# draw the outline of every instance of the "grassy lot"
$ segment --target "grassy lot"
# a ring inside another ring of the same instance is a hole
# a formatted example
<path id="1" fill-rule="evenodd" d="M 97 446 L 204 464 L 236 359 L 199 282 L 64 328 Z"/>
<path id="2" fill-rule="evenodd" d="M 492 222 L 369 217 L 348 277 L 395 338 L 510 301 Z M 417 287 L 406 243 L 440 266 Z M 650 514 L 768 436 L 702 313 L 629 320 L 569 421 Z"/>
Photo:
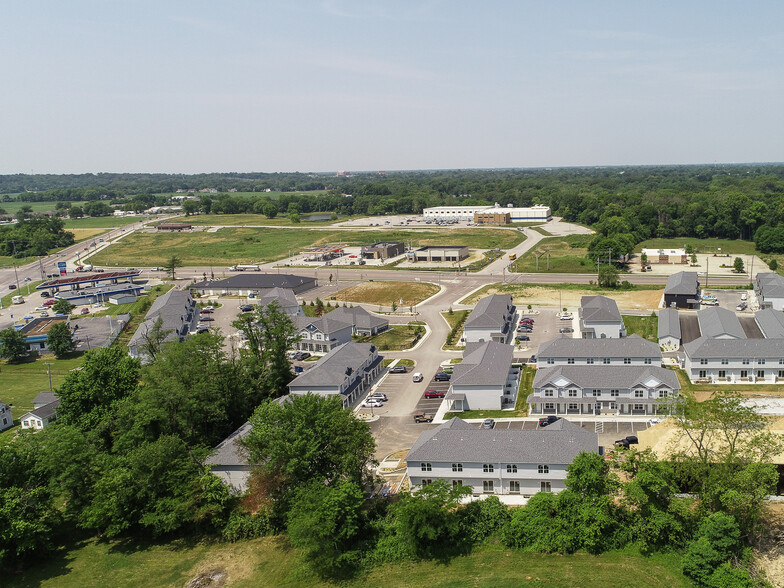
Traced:
<path id="1" fill-rule="evenodd" d="M 359 245 L 369 243 L 383 235 L 383 240 L 408 242 L 416 246 L 460 243 L 474 248 L 509 248 L 521 242 L 524 237 L 518 232 L 496 229 L 388 230 L 372 232 L 351 230 L 331 230 L 256 228 L 223 228 L 216 232 L 149 234 L 135 233 L 126 237 L 118 244 L 111 245 L 91 258 L 95 265 L 106 265 L 109 259 L 114 266 L 150 266 L 163 265 L 167 259 L 173 255 L 179 256 L 185 265 L 202 265 L 206 263 L 256 263 L 273 261 L 287 256 L 289 252 L 297 252 L 309 246 L 330 243 L 341 243 L 345 245 Z"/>
<path id="2" fill-rule="evenodd" d="M 536 226 L 532 229 L 547 237 L 553 236 L 553 234 L 545 229 L 545 228 L 538 226 Z"/>
<path id="3" fill-rule="evenodd" d="M 389 329 L 373 337 L 364 337 L 356 339 L 361 342 L 370 342 L 376 345 L 380 351 L 396 351 L 410 349 L 418 340 L 415 334 L 416 325 L 390 325 Z"/>
<path id="4" fill-rule="evenodd" d="M 106 232 L 106 228 L 70 228 L 69 231 L 74 234 L 75 242 L 77 243 L 89 240 L 102 234 Z"/>
<path id="5" fill-rule="evenodd" d="M 564 283 L 543 285 L 531 283 L 514 283 L 508 284 L 496 283 L 487 285 L 458 302 L 462 304 L 474 304 L 480 299 L 491 294 L 511 294 L 515 301 L 531 298 L 531 304 L 543 304 L 554 305 L 552 291 L 562 290 L 570 293 L 574 292 L 579 296 L 585 294 L 600 294 L 616 298 L 626 296 L 631 296 L 633 292 L 647 291 L 652 292 L 662 290 L 662 286 L 650 284 L 634 285 L 628 290 L 623 290 L 602 288 L 596 285 Z M 540 302 L 534 299 L 535 297 L 549 299 L 548 303 Z"/>
<path id="6" fill-rule="evenodd" d="M 627 335 L 636 334 L 643 338 L 654 342 L 658 342 L 658 316 L 639 316 L 623 315 L 622 318 L 627 331 Z"/>
<path id="7" fill-rule="evenodd" d="M 483 251 L 483 257 L 479 260 L 470 263 L 465 269 L 470 272 L 477 272 L 496 260 L 504 256 L 505 252 L 497 250 Z"/>
<path id="8" fill-rule="evenodd" d="M 375 281 L 362 283 L 339 291 L 334 296 L 340 302 L 352 302 L 373 304 L 389 306 L 394 302 L 402 307 L 410 306 L 418 304 L 440 291 L 440 286 L 426 282 L 383 282 Z"/>
<path id="9" fill-rule="evenodd" d="M 593 236 L 590 235 L 571 235 L 562 237 L 547 237 L 541 240 L 533 250 L 527 252 L 508 267 L 511 272 L 531 273 L 536 271 L 543 273 L 549 272 L 556 273 L 595 273 L 595 265 L 586 258 L 588 245 Z M 549 271 L 547 263 L 547 255 L 541 255 L 548 250 L 550 254 Z M 537 271 L 536 255 L 540 255 L 538 271 Z"/>
<path id="10" fill-rule="evenodd" d="M 337 585 L 320 581 L 308 567 L 302 555 L 281 536 L 232 543 L 198 542 L 145 543 L 94 540 L 82 541 L 39 562 L 24 573 L 4 575 L 4 585 L 8 588 L 95 588 L 111 585 L 118 588 L 142 586 L 148 588 L 181 587 L 201 573 L 222 567 L 227 574 L 227 588 L 240 588 L 262 586 L 293 586 L 324 587 Z M 453 587 L 470 585 L 485 587 L 520 584 L 550 587 L 600 586 L 610 588 L 634 586 L 640 588 L 665 586 L 672 588 L 693 586 L 680 572 L 680 556 L 676 554 L 658 554 L 646 558 L 631 550 L 610 552 L 597 556 L 580 553 L 568 556 L 532 554 L 496 545 L 477 547 L 471 554 L 443 561 L 392 563 L 378 567 L 352 580 L 340 582 L 344 587 L 375 586 L 401 587 L 418 586 Z"/>
<path id="11" fill-rule="evenodd" d="M 752 241 L 711 238 L 703 239 L 681 237 L 679 238 L 658 238 L 646 240 L 636 245 L 634 251 L 639 253 L 644 248 L 654 248 L 658 249 L 671 248 L 679 248 L 687 246 L 691 246 L 694 251 L 705 253 L 715 253 L 720 247 L 723 255 L 724 253 L 735 254 L 746 254 L 748 255 L 757 253 L 755 245 Z"/>
<path id="12" fill-rule="evenodd" d="M 113 345 L 127 346 L 136 330 L 143 321 L 147 311 L 156 298 L 170 290 L 173 286 L 168 284 L 164 284 L 153 287 L 152 291 L 147 295 L 139 299 L 134 303 L 113 306 L 106 310 L 96 314 L 96 316 L 109 315 L 115 316 L 122 313 L 131 313 L 131 318 L 121 333 L 115 341 Z"/>
<path id="13" fill-rule="evenodd" d="M 310 304 L 303 304 L 302 307 L 305 316 L 314 318 L 317 317 L 315 305 L 311 306 Z M 334 310 L 338 307 L 337 305 L 333 306 L 331 302 L 329 307 L 325 306 L 329 301 L 324 302 L 324 306 L 322 315 Z"/>
<path id="14" fill-rule="evenodd" d="M 334 220 L 308 220 L 304 218 L 311 214 L 316 215 L 332 213 L 327 212 L 323 213 L 310 213 L 302 214 L 300 224 L 292 223 L 288 215 L 280 215 L 271 219 L 262 214 L 219 214 L 182 216 L 171 219 L 165 222 L 182 222 L 189 223 L 195 226 L 240 226 L 247 225 L 252 226 L 256 225 L 293 226 L 328 226 L 335 223 L 349 220 L 358 216 L 342 216 Z"/>
<path id="15" fill-rule="evenodd" d="M 4 209 L 9 215 L 14 215 L 24 206 L 29 206 L 35 212 L 54 211 L 58 201 L 29 202 L 21 201 L 16 199 L 9 202 L 0 202 L 0 207 Z"/>
<path id="16" fill-rule="evenodd" d="M 73 219 L 64 219 L 65 229 L 111 228 L 122 227 L 133 223 L 142 221 L 148 219 L 145 217 L 137 216 L 123 217 L 108 216 L 104 217 L 88 217 Z"/>
<path id="17" fill-rule="evenodd" d="M 465 347 L 456 345 L 459 341 L 459 337 L 462 331 L 462 327 L 471 311 L 469 310 L 458 310 L 451 313 L 447 312 L 442 312 L 441 314 L 450 326 L 450 334 L 448 334 L 443 349 L 448 350 L 461 350 Z"/>

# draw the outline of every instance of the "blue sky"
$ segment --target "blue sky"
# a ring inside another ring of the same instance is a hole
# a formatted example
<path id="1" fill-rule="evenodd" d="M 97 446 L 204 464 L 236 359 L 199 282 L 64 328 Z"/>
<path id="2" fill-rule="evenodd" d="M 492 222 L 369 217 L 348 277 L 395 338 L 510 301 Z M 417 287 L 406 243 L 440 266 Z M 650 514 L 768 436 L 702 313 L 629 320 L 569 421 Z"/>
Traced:
<path id="1" fill-rule="evenodd" d="M 304 171 L 784 161 L 784 2 L 697 2 L 587 1 L 583 2 L 341 1 L 179 1 L 87 0 L 23 2 L 0 1 L 0 173 Z"/>

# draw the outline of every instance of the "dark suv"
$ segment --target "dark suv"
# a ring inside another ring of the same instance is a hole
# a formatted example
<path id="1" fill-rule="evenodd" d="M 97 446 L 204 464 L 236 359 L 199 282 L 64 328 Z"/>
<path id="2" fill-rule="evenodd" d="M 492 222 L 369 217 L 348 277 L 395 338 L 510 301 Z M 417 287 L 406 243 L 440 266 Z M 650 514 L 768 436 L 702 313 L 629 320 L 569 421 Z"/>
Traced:
<path id="1" fill-rule="evenodd" d="M 551 415 L 550 416 L 544 417 L 539 419 L 539 426 L 541 427 L 545 427 L 559 420 L 559 417 L 558 417 Z"/>
<path id="2" fill-rule="evenodd" d="M 444 372 L 440 372 L 435 374 L 434 379 L 436 381 L 450 381 L 451 377 L 452 376 L 448 373 Z"/>

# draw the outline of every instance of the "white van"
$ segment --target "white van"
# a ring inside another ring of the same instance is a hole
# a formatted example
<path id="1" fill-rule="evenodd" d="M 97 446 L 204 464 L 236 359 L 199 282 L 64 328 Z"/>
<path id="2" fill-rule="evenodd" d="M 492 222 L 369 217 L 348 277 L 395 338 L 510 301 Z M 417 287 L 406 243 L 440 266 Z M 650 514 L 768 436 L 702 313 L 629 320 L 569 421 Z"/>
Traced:
<path id="1" fill-rule="evenodd" d="M 15 304 L 20 304 L 24 303 L 24 299 L 23 296 L 19 295 L 12 297 L 12 303 Z"/>
<path id="2" fill-rule="evenodd" d="M 423 374 L 419 372 L 417 372 L 413 374 L 413 382 L 416 383 L 422 382 L 424 378 Z"/>

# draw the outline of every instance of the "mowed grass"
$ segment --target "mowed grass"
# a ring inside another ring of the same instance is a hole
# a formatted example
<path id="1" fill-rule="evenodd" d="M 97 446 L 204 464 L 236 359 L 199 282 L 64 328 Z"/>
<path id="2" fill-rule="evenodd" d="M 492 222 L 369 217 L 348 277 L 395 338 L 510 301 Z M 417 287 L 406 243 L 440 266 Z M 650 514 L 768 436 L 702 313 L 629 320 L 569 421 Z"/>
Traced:
<path id="1" fill-rule="evenodd" d="M 385 306 L 391 306 L 393 302 L 402 307 L 418 304 L 440 291 L 440 287 L 435 284 L 424 282 L 381 282 L 375 281 L 355 285 L 336 292 L 335 297 L 338 302 L 352 302 L 374 304 Z"/>
<path id="2" fill-rule="evenodd" d="M 637 316 L 623 315 L 622 318 L 627 331 L 627 335 L 636 334 L 643 338 L 654 342 L 658 342 L 658 316 Z"/>
<path id="3" fill-rule="evenodd" d="M 681 248 L 689 246 L 695 251 L 703 253 L 714 253 L 721 249 L 721 254 L 747 254 L 745 255 L 757 254 L 755 244 L 751 241 L 712 238 L 702 239 L 681 237 L 679 238 L 659 238 L 651 239 L 641 242 L 635 247 L 634 251 L 638 253 L 644 248 L 667 249 Z"/>
<path id="4" fill-rule="evenodd" d="M 105 217 L 89 217 L 73 219 L 64 219 L 64 225 L 66 229 L 82 229 L 111 228 L 126 226 L 138 222 L 149 220 L 145 217 L 134 216 L 128 217 L 123 217 L 107 216 Z"/>
<path id="5" fill-rule="evenodd" d="M 14 199 L 14 200 L 8 202 L 4 201 L 0 201 L 0 208 L 4 209 L 8 213 L 6 214 L 14 215 L 24 206 L 29 206 L 33 212 L 39 212 L 52 211 L 56 209 L 57 201 L 29 202 Z M 77 205 L 80 203 L 73 203 Z"/>
<path id="6" fill-rule="evenodd" d="M 180 588 L 200 574 L 220 568 L 226 572 L 226 588 L 248 588 L 260 586 L 323 587 L 338 585 L 320 580 L 311 570 L 300 552 L 290 547 L 285 537 L 271 537 L 233 543 L 194 543 L 141 544 L 129 542 L 88 540 L 40 561 L 24 572 L 4 575 L 4 586 L 11 588 L 102 588 L 109 585 L 119 588 L 143 586 L 147 588 Z M 634 587 L 639 588 L 666 586 L 672 588 L 693 586 L 680 572 L 680 557 L 676 554 L 657 554 L 645 557 L 633 552 L 611 552 L 596 556 L 580 553 L 566 556 L 533 554 L 491 545 L 477 548 L 471 554 L 443 561 L 391 563 L 376 568 L 351 580 L 341 581 L 339 585 L 352 588 L 363 586 L 408 587 L 412 586 L 457 587 L 467 586 L 492 587 L 508 585 L 530 585 L 556 588 L 595 586 L 606 588 Z"/>
<path id="7" fill-rule="evenodd" d="M 535 272 L 546 273 L 595 273 L 595 266 L 587 257 L 587 248 L 592 236 L 588 235 L 571 235 L 562 237 L 548 237 L 541 240 L 534 249 L 527 252 L 508 267 L 511 272 L 527 273 Z M 536 256 L 540 256 L 537 269 Z M 547 252 L 549 252 L 549 270 L 548 267 Z"/>
<path id="8" fill-rule="evenodd" d="M 289 252 L 298 252 L 310 246 L 331 243 L 340 243 L 344 245 L 359 245 L 372 243 L 380 239 L 387 241 L 402 241 L 417 246 L 462 244 L 474 248 L 509 248 L 522 241 L 522 235 L 512 231 L 493 229 L 454 229 L 413 231 L 399 230 L 377 231 L 256 228 L 223 228 L 215 232 L 179 233 L 134 233 L 94 255 L 91 259 L 92 264 L 105 265 L 111 260 L 112 266 L 161 266 L 173 255 L 178 255 L 185 266 L 202 265 L 213 263 L 260 263 L 273 261 L 287 256 Z"/>
<path id="9" fill-rule="evenodd" d="M 389 329 L 373 337 L 364 337 L 358 340 L 362 342 L 370 342 L 376 345 L 380 351 L 399 350 L 406 350 L 413 346 L 415 337 L 414 332 L 416 326 L 402 325 L 390 325 Z"/>

